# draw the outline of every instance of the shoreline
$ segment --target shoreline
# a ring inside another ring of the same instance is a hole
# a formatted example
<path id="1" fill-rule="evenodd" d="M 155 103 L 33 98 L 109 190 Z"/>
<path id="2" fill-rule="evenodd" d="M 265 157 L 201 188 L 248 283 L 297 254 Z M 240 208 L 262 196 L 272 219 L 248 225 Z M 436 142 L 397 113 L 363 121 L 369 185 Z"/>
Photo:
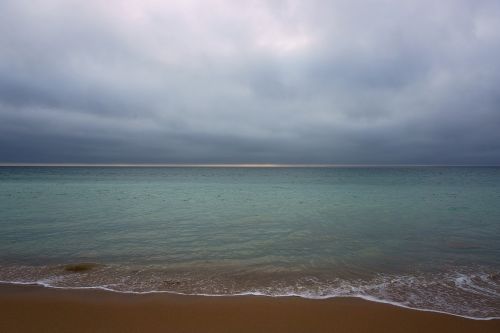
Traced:
<path id="1" fill-rule="evenodd" d="M 124 291 L 108 288 L 103 286 L 87 287 L 63 287 L 35 282 L 18 282 L 4 281 L 0 280 L 0 293 L 2 287 L 27 287 L 44 288 L 65 291 L 84 291 L 112 293 L 135 296 L 158 295 L 193 297 L 218 297 L 222 298 L 241 297 L 288 298 L 297 298 L 307 300 L 322 300 L 345 299 L 354 299 L 397 307 L 404 309 L 415 311 L 427 312 L 456 317 L 471 320 L 483 321 L 496 320 L 500 321 L 500 317 L 475 317 L 426 308 L 418 308 L 409 306 L 399 303 L 385 300 L 374 297 L 362 295 L 341 296 L 308 297 L 298 294 L 269 295 L 261 293 L 257 293 L 221 294 L 192 294 L 173 291 L 162 290 L 142 291 Z"/>
<path id="2" fill-rule="evenodd" d="M 470 332 L 474 331 L 489 332 L 500 332 L 500 319 L 480 320 L 469 319 L 459 316 L 428 311 L 410 309 L 395 305 L 353 297 L 343 297 L 324 299 L 307 299 L 299 297 L 238 296 L 224 297 L 195 296 L 166 293 L 132 294 L 93 289 L 62 289 L 30 285 L 0 284 L 0 331 L 11 332 L 93 332 L 97 331 L 114 332 L 133 332 L 137 331 L 156 332 L 164 331 L 183 332 L 254 332 L 258 331 L 281 332 L 383 332 L 394 331 L 417 332 Z"/>

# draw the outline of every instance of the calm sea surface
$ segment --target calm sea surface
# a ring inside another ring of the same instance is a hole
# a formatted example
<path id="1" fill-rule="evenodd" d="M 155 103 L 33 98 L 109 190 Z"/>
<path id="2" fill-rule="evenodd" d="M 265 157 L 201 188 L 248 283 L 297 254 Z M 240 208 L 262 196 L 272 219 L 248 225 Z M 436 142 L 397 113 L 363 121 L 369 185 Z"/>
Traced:
<path id="1" fill-rule="evenodd" d="M 500 317 L 500 168 L 437 167 L 329 168 L 226 168 L 0 167 L 0 280 L 5 282 L 34 283 L 57 287 L 96 287 L 127 292 L 169 291 L 192 294 L 263 294 L 273 296 L 296 295 L 314 298 L 342 296 L 357 296 L 416 308 L 440 311 L 476 318 Z M 68 269 L 67 264 L 94 263 L 88 270 Z"/>

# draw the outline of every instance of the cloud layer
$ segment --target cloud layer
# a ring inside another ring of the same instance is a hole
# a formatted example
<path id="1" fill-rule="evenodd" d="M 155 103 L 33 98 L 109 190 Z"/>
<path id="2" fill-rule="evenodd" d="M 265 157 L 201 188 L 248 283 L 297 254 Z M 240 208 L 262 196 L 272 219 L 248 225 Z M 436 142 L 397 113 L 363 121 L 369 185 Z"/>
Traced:
<path id="1" fill-rule="evenodd" d="M 46 0 L 42 1 L 3 0 L 0 6 L 0 162 L 81 163 L 371 163 L 500 164 L 500 2 L 495 0 L 389 1 L 158 1 L 151 0 L 105 1 Z"/>

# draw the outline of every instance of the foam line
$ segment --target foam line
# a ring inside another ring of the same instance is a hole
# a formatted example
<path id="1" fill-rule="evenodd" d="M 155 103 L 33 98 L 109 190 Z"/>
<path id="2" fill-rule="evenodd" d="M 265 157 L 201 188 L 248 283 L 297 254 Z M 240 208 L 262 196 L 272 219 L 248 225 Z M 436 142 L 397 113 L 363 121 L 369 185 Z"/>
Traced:
<path id="1" fill-rule="evenodd" d="M 231 294 L 219 294 L 197 293 L 187 293 L 163 290 L 137 291 L 127 291 L 112 289 L 105 285 L 103 286 L 89 286 L 67 287 L 55 286 L 42 281 L 6 281 L 0 280 L 0 284 L 41 286 L 47 288 L 69 290 L 100 290 L 117 293 L 126 294 L 146 295 L 149 294 L 167 294 L 191 296 L 216 297 L 258 296 L 278 298 L 279 297 L 298 297 L 306 299 L 330 299 L 342 297 L 349 297 L 358 298 L 373 302 L 387 304 L 413 310 L 443 314 L 474 320 L 493 320 L 500 319 L 500 316 L 480 317 L 469 316 L 433 309 L 412 307 L 398 302 L 390 301 L 371 296 L 359 294 L 347 295 L 330 295 L 316 296 L 293 293 L 281 294 L 274 294 L 272 295 L 257 291 L 244 292 Z"/>

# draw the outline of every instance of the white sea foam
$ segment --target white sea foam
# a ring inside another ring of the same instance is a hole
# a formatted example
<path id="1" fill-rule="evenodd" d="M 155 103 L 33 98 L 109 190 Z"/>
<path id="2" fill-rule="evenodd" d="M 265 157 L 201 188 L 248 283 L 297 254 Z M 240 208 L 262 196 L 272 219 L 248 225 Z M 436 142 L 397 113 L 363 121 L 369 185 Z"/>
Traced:
<path id="1" fill-rule="evenodd" d="M 325 280 L 309 276 L 293 281 L 275 281 L 265 284 L 236 284 L 230 281 L 213 278 L 202 279 L 198 277 L 182 279 L 179 275 L 166 282 L 165 277 L 146 272 L 117 275 L 113 268 L 109 269 L 104 268 L 100 271 L 72 274 L 61 272 L 55 274 L 52 269 L 37 268 L 30 271 L 17 267 L 7 275 L 5 270 L 0 269 L 0 283 L 31 285 L 62 289 L 92 289 L 134 294 L 169 293 L 173 294 L 223 297 L 248 295 L 274 297 L 298 297 L 312 299 L 324 299 L 340 297 L 356 297 L 375 302 L 384 303 L 406 308 L 448 314 L 471 319 L 482 320 L 500 319 L 500 287 L 496 273 L 486 272 L 454 271 L 440 274 L 392 275 L 379 275 L 370 279 L 358 279 L 348 280 L 336 278 Z M 35 278 L 33 271 L 38 273 L 39 277 Z M 110 270 L 115 274 L 111 279 Z M 45 277 L 43 273 L 52 274 Z"/>

